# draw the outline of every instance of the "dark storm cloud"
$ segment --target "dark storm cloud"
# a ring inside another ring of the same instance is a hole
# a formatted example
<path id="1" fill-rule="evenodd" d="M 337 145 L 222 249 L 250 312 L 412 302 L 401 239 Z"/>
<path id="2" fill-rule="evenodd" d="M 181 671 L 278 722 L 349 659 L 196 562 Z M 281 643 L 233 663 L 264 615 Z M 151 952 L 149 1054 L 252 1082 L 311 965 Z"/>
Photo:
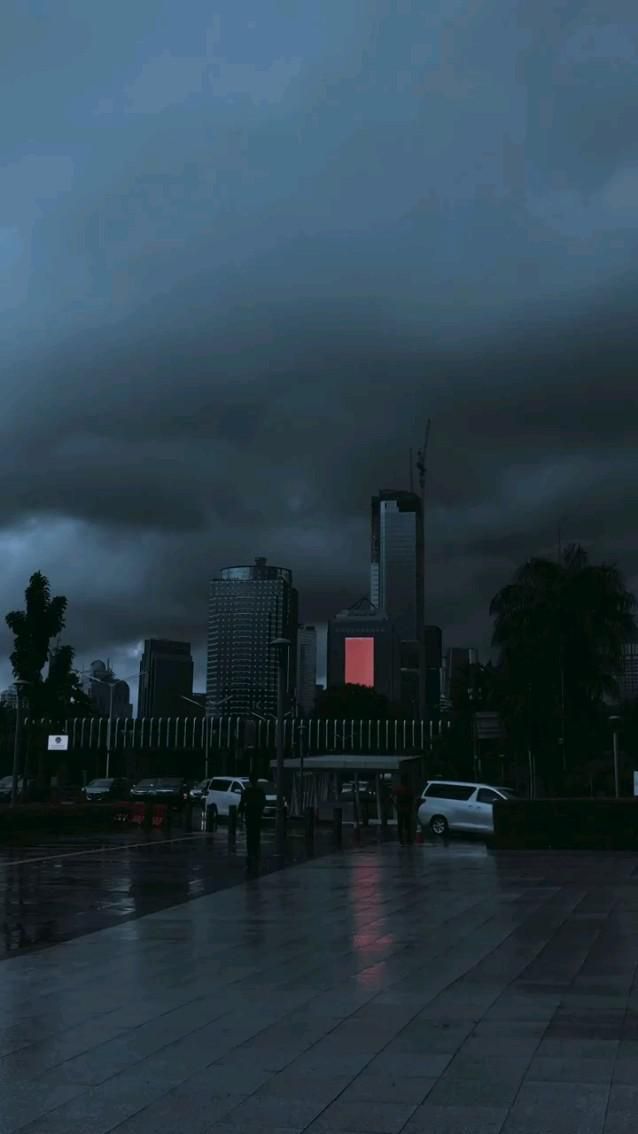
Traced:
<path id="1" fill-rule="evenodd" d="M 203 639 L 207 577 L 221 566 L 261 554 L 294 567 L 306 617 L 325 617 L 367 589 L 369 495 L 380 486 L 406 484 L 408 446 L 420 444 L 425 417 L 432 416 L 429 533 L 431 552 L 429 616 L 449 628 L 451 640 L 486 641 L 488 600 L 522 557 L 553 548 L 561 515 L 566 533 L 638 574 L 636 431 L 631 414 L 638 350 L 635 326 L 638 163 L 633 115 L 638 91 L 636 18 L 629 3 L 498 4 L 375 2 L 305 3 L 192 3 L 187 10 L 141 1 L 132 7 L 68 4 L 53 17 L 46 6 L 9 4 L 1 19 L 12 62 L 3 75 L 9 118 L 0 191 L 0 327 L 6 388 L 0 452 L 6 607 L 15 603 L 28 573 L 41 566 L 72 599 L 72 636 L 84 654 L 110 651 L 130 667 L 136 641 L 152 633 Z"/>

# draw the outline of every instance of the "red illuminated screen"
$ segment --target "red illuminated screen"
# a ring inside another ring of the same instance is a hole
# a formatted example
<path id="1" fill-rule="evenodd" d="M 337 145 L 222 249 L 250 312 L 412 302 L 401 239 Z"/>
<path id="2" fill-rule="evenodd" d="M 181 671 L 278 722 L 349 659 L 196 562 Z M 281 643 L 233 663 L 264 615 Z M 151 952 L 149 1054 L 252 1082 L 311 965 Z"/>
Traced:
<path id="1" fill-rule="evenodd" d="M 374 637 L 350 637 L 345 639 L 345 682 L 372 687 L 374 686 Z"/>

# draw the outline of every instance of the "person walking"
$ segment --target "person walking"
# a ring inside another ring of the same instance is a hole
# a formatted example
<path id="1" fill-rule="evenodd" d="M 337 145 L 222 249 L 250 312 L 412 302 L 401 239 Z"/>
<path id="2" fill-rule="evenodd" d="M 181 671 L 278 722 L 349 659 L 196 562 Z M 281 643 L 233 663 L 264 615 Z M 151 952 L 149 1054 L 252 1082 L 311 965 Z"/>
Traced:
<path id="1" fill-rule="evenodd" d="M 408 775 L 404 772 L 401 776 L 401 781 L 394 792 L 395 804 L 397 815 L 398 838 L 401 845 L 412 844 L 413 840 L 413 815 L 415 800 L 415 796 L 410 784 Z"/>
<path id="2" fill-rule="evenodd" d="M 245 821 L 247 857 L 247 866 L 249 870 L 257 868 L 260 860 L 262 819 L 265 802 L 265 796 L 258 779 L 257 774 L 253 771 L 250 776 L 249 783 L 243 791 L 238 811 L 238 817 L 243 817 Z"/>

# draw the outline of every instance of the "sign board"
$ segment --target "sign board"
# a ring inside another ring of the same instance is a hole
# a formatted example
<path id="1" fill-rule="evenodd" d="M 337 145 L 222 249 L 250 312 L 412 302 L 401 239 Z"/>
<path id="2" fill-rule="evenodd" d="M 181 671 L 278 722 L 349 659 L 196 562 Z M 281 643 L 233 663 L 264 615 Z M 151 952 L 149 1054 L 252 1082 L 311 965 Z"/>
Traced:
<path id="1" fill-rule="evenodd" d="M 633 776 L 633 792 L 634 796 L 638 796 L 638 771 L 634 771 Z"/>
<path id="2" fill-rule="evenodd" d="M 48 735 L 48 751 L 68 751 L 69 739 L 68 735 Z"/>

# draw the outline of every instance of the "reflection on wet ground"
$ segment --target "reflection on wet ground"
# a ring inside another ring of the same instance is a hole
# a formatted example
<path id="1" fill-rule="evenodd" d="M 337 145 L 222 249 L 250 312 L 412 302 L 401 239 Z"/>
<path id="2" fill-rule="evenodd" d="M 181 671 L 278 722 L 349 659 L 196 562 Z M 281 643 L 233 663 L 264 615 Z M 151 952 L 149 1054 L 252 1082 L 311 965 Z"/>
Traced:
<path id="1" fill-rule="evenodd" d="M 18 847 L 0 846 L 0 959 L 90 933 L 245 881 L 246 873 L 243 832 L 238 832 L 237 853 L 229 853 L 227 831 L 223 827 L 213 834 L 186 834 L 177 829 L 169 839 L 155 831 L 54 839 Z M 281 866 L 274 852 L 274 830 L 270 825 L 263 833 L 261 873 L 269 873 Z M 287 863 L 300 862 L 306 857 L 304 839 L 293 834 L 288 840 Z M 316 854 L 328 853 L 334 847 L 330 832 L 317 836 Z"/>
<path id="2" fill-rule="evenodd" d="M 62 838 L 28 846 L 0 848 L 0 958 L 35 947 L 40 947 L 92 932 L 244 881 L 246 873 L 241 834 L 235 855 L 228 852 L 227 833 L 222 829 L 211 835 L 177 833 L 168 839 L 156 832 L 106 835 L 74 839 Z M 264 834 L 261 870 L 267 874 L 279 865 L 274 855 L 273 832 L 269 830 Z M 289 839 L 288 861 L 303 859 L 303 840 Z"/>

